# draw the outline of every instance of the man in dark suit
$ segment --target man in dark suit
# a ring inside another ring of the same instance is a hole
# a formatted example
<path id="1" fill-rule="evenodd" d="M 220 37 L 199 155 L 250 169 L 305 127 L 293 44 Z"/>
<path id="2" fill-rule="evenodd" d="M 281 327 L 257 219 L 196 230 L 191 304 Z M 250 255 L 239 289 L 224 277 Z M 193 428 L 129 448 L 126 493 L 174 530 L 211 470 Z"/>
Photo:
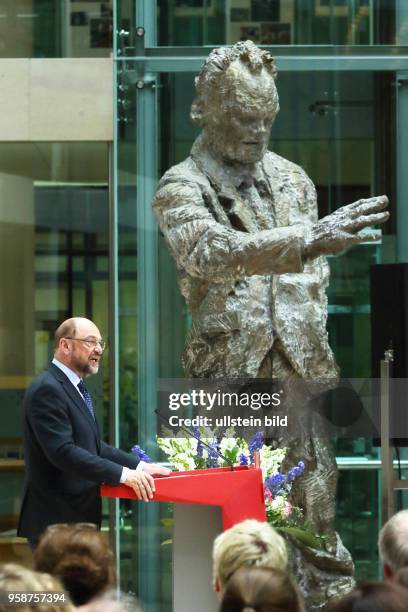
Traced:
<path id="1" fill-rule="evenodd" d="M 26 470 L 24 493 L 17 535 L 27 537 L 33 549 L 39 537 L 48 525 L 63 522 L 89 522 L 101 525 L 101 502 L 99 488 L 101 484 L 117 485 L 121 483 L 133 488 L 138 498 L 147 501 L 152 498 L 155 488 L 153 474 L 167 474 L 171 471 L 159 465 L 141 462 L 135 457 L 111 446 L 102 441 L 92 405 L 92 399 L 83 381 L 85 377 L 97 373 L 104 348 L 104 342 L 96 325 L 90 320 L 83 318 L 72 318 L 62 323 L 55 333 L 55 347 L 54 358 L 46 370 L 35 378 L 25 395 L 23 407 L 24 447 Z"/>

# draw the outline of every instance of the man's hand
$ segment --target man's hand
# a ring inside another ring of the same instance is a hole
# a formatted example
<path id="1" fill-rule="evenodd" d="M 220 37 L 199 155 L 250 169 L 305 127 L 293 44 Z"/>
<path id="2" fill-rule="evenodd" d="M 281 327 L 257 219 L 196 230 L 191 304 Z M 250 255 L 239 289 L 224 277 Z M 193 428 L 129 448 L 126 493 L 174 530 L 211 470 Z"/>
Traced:
<path id="1" fill-rule="evenodd" d="M 367 241 L 375 240 L 379 237 L 372 233 L 363 234 L 359 233 L 365 228 L 377 224 L 381 224 L 387 221 L 389 217 L 389 213 L 383 210 L 388 207 L 388 198 L 384 196 L 378 196 L 367 199 L 363 199 L 340 208 L 333 213 L 323 218 L 312 226 L 310 235 L 307 239 L 303 254 L 304 260 L 313 259 L 321 255 L 335 254 L 343 251 L 356 244 Z"/>
<path id="2" fill-rule="evenodd" d="M 148 501 L 153 498 L 153 494 L 155 490 L 155 485 L 153 475 L 167 475 L 171 473 L 171 470 L 158 464 L 146 463 L 142 470 L 128 470 L 126 480 L 122 483 L 132 488 L 135 492 L 138 499 L 143 499 L 144 501 Z"/>
<path id="3" fill-rule="evenodd" d="M 144 472 L 149 474 L 152 475 L 162 475 L 166 476 L 170 474 L 171 470 L 159 464 L 149 463 L 145 463 L 143 469 Z"/>

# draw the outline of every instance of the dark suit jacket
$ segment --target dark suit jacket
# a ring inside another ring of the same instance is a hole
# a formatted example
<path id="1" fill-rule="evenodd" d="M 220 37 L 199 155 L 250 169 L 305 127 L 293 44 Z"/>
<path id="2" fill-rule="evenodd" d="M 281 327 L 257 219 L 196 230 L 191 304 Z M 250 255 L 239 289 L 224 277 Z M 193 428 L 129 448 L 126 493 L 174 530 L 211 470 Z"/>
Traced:
<path id="1" fill-rule="evenodd" d="M 26 468 L 24 492 L 17 535 L 36 540 L 48 525 L 61 522 L 90 522 L 101 525 L 101 501 L 98 486 L 103 483 L 114 485 L 119 484 L 123 466 L 135 469 L 138 463 L 137 458 L 105 443 L 101 440 L 98 426 L 91 416 L 85 403 L 66 375 L 52 363 L 45 371 L 35 378 L 25 395 L 23 406 L 24 447 Z"/>

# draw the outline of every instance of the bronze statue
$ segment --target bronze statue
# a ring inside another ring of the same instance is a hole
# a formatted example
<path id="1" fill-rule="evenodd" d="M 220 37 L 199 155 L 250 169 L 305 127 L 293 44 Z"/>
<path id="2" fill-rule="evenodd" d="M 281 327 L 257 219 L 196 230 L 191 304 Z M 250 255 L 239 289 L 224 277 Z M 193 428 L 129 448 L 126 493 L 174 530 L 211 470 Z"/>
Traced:
<path id="1" fill-rule="evenodd" d="M 191 378 L 276 378 L 301 381 L 336 378 L 338 371 L 326 332 L 328 269 L 325 255 L 339 253 L 353 245 L 376 238 L 374 234 L 360 233 L 364 228 L 386 221 L 388 199 L 384 196 L 360 200 L 318 220 L 315 187 L 302 168 L 267 150 L 272 125 L 280 107 L 275 82 L 277 73 L 274 58 L 250 41 L 212 50 L 196 81 L 196 98 L 192 104 L 191 119 L 203 129 L 186 160 L 167 171 L 160 181 L 153 204 L 159 225 L 177 265 L 180 287 L 192 316 L 192 326 L 187 339 L 184 358 L 185 374 Z M 333 527 L 337 473 L 334 454 L 327 439 L 313 436 L 319 426 L 312 417 L 300 441 L 292 436 L 280 441 L 289 447 L 289 461 L 301 459 L 306 463 L 305 478 L 293 492 L 308 521 L 325 536 L 325 550 L 317 552 L 307 548 L 293 547 L 293 564 L 310 610 L 322 610 L 327 602 L 353 586 L 353 562 Z"/>

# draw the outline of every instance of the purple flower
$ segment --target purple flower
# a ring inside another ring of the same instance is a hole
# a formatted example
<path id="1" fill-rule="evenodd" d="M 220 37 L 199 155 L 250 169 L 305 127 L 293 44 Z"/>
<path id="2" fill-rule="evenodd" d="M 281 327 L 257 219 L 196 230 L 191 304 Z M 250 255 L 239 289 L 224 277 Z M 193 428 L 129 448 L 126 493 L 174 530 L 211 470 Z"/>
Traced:
<path id="1" fill-rule="evenodd" d="M 254 434 L 249 443 L 249 450 L 252 455 L 255 451 L 259 451 L 262 447 L 264 442 L 264 439 L 263 432 L 261 431 Z"/>
<path id="2" fill-rule="evenodd" d="M 265 480 L 265 484 L 271 491 L 273 493 L 277 494 L 279 489 L 280 492 L 280 487 L 285 483 L 286 479 L 285 475 L 279 473 L 275 474 L 274 474 Z"/>
<path id="3" fill-rule="evenodd" d="M 247 466 L 249 462 L 249 460 L 247 456 L 245 454 L 241 453 L 239 456 L 239 464 L 242 466 Z"/>
<path id="4" fill-rule="evenodd" d="M 196 437 L 196 438 L 200 438 L 201 437 L 201 433 L 198 427 L 192 427 L 191 430 Z"/>
<path id="5" fill-rule="evenodd" d="M 209 467 L 217 467 L 219 466 L 218 462 L 219 458 L 218 452 L 217 454 L 218 448 L 218 443 L 216 439 L 213 440 L 208 443 L 210 447 L 208 450 L 208 463 Z"/>
<path id="6" fill-rule="evenodd" d="M 291 468 L 288 472 L 287 477 L 288 482 L 290 482 L 294 481 L 297 475 L 297 468 L 293 467 L 295 468 Z"/>
<path id="7" fill-rule="evenodd" d="M 219 467 L 218 461 L 218 457 L 216 456 L 214 457 L 209 457 L 208 462 L 208 467 L 212 468 L 216 468 Z"/>
<path id="8" fill-rule="evenodd" d="M 136 446 L 132 447 L 131 451 L 139 460 L 144 461 L 147 463 L 151 463 L 151 460 L 149 456 L 139 445 L 134 445 Z"/>
<path id="9" fill-rule="evenodd" d="M 192 427 L 191 430 L 194 434 L 198 440 L 197 443 L 197 456 L 202 459 L 204 446 L 203 445 L 200 441 L 201 435 L 201 433 L 198 427 Z"/>
<path id="10" fill-rule="evenodd" d="M 303 461 L 299 461 L 298 465 L 292 468 L 288 471 L 287 478 L 288 482 L 292 482 L 296 478 L 301 476 L 305 468 L 305 465 Z"/>

